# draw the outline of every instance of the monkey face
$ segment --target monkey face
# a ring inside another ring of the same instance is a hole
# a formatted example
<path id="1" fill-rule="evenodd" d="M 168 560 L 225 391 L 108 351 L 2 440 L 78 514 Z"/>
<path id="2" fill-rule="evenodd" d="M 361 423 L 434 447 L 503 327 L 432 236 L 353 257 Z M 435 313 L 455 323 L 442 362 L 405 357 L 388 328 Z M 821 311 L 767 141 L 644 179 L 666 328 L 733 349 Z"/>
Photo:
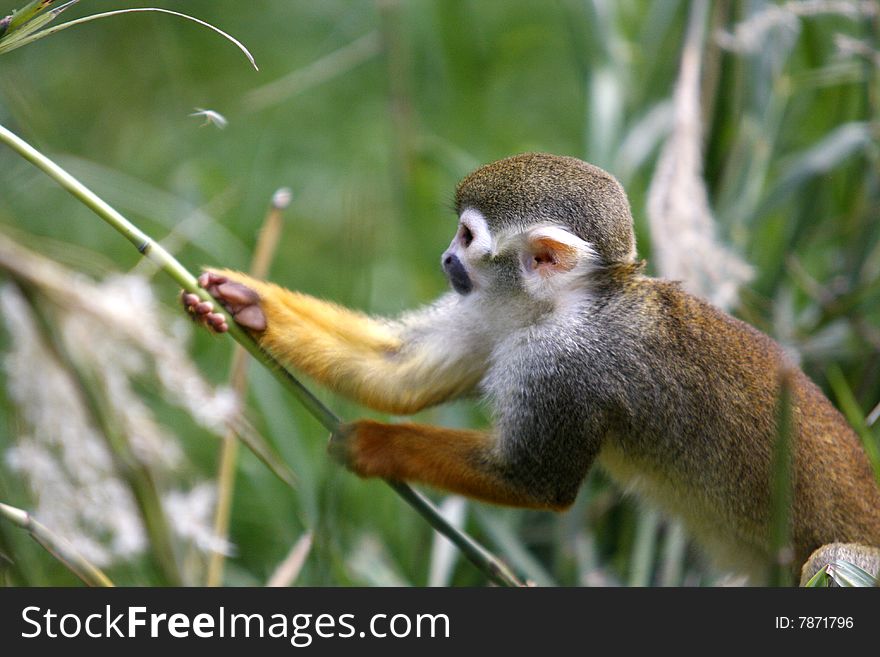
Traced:
<path id="1" fill-rule="evenodd" d="M 458 229 L 449 247 L 444 253 L 441 260 L 442 267 L 453 288 L 460 296 L 490 288 L 495 292 L 524 292 L 535 298 L 549 300 L 563 289 L 575 283 L 597 266 L 598 258 L 591 245 L 575 235 L 566 227 L 547 222 L 537 222 L 533 225 L 510 225 L 494 232 L 481 212 L 473 208 L 465 208 L 461 214 Z"/>

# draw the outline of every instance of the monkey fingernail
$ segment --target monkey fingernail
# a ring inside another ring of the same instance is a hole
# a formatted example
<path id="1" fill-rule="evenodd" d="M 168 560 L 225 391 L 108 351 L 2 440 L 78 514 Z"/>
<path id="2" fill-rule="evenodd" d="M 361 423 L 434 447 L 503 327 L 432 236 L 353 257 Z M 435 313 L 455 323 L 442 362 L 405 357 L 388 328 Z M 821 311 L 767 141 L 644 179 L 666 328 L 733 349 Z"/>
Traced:
<path id="1" fill-rule="evenodd" d="M 224 316 L 218 313 L 210 313 L 205 315 L 205 320 L 209 326 L 218 332 L 224 332 L 229 329 Z"/>
<path id="2" fill-rule="evenodd" d="M 207 288 L 213 285 L 221 285 L 229 280 L 224 276 L 219 275 L 212 272 L 203 272 L 198 278 L 199 285 L 203 288 Z"/>
<path id="3" fill-rule="evenodd" d="M 199 303 L 200 300 L 198 296 L 194 294 L 185 292 L 181 294 L 181 299 L 184 306 L 188 311 L 192 312 L 195 305 Z"/>

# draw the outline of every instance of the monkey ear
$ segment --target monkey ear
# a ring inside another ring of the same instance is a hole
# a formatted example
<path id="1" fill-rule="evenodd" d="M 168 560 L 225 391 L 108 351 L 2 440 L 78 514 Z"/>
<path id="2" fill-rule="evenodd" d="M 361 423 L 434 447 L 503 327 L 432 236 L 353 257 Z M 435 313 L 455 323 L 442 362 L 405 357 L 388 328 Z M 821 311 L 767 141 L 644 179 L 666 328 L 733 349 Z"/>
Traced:
<path id="1" fill-rule="evenodd" d="M 562 228 L 555 226 L 544 226 L 526 232 L 526 243 L 522 256 L 523 266 L 528 273 L 537 273 L 542 276 L 551 276 L 559 273 L 571 271 L 586 260 L 592 260 L 595 254 L 589 244 Z"/>

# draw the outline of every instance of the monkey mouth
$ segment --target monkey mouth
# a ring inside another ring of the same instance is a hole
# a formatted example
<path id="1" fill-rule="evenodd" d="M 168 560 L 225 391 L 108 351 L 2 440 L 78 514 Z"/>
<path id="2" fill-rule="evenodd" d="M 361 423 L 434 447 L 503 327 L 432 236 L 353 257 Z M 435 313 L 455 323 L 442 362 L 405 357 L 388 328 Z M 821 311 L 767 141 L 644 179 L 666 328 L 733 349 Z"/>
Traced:
<path id="1" fill-rule="evenodd" d="M 472 291 L 473 287 L 470 279 L 466 279 L 462 280 L 451 278 L 450 282 L 454 290 L 461 295 L 465 295 Z"/>

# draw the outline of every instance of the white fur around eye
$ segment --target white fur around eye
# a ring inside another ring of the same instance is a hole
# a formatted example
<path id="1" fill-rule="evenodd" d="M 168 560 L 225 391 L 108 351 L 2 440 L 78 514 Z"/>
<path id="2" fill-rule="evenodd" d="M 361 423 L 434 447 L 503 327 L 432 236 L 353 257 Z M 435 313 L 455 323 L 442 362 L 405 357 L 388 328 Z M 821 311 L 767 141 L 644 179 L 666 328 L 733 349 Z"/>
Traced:
<path id="1" fill-rule="evenodd" d="M 484 254 L 492 251 L 493 246 L 491 234 L 487 223 L 483 215 L 477 210 L 473 208 L 467 208 L 462 213 L 460 217 L 460 224 L 465 226 L 470 230 L 473 240 L 467 250 L 477 254 Z"/>

